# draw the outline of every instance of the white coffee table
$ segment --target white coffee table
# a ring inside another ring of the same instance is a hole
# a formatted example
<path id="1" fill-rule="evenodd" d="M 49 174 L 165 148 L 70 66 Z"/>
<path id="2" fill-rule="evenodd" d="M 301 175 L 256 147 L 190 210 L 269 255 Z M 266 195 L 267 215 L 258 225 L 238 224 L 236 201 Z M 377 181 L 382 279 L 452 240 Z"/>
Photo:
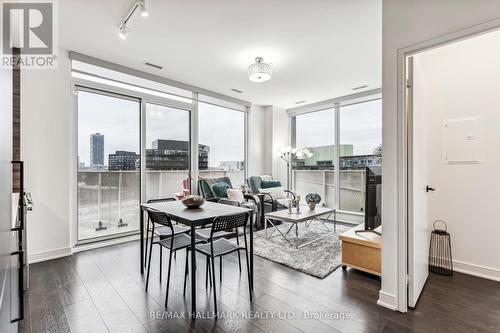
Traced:
<path id="1" fill-rule="evenodd" d="M 292 213 L 289 213 L 288 209 L 274 212 L 265 213 L 265 235 L 266 239 L 271 239 L 276 229 L 286 241 L 293 247 L 298 249 L 308 245 L 321 239 L 336 233 L 336 210 L 331 208 L 321 207 L 316 207 L 315 210 L 310 210 L 309 207 L 304 205 L 305 206 L 300 206 L 300 211 L 297 215 L 296 208 L 292 208 Z M 298 227 L 299 223 L 304 223 L 305 228 L 310 228 L 313 222 L 317 222 L 325 229 L 325 233 L 315 239 L 301 243 L 298 234 Z M 286 232 L 282 232 L 273 222 L 273 220 L 292 223 Z M 333 213 L 334 230 L 331 230 L 327 225 L 320 217 L 324 216 L 327 220 Z M 294 226 L 295 228 L 295 241 L 291 238 L 287 237 Z M 271 224 L 273 230 L 268 234 L 268 223 Z"/>

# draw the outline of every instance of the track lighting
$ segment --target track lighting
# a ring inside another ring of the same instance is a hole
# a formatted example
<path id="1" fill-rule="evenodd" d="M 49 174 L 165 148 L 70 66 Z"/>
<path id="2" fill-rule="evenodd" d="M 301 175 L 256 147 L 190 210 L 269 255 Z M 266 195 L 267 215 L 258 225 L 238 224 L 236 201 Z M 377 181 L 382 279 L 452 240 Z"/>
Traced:
<path id="1" fill-rule="evenodd" d="M 127 37 L 128 33 L 127 29 L 126 24 L 122 24 L 119 28 L 119 32 L 118 34 L 120 38 L 120 39 L 125 40 Z"/>
<path id="2" fill-rule="evenodd" d="M 119 32 L 118 34 L 121 39 L 124 40 L 126 39 L 129 31 L 127 25 L 134 13 L 138 9 L 140 13 L 140 16 L 144 18 L 149 16 L 149 13 L 146 8 L 145 0 L 136 0 L 132 6 L 130 8 L 126 15 L 123 17 L 119 26 Z"/>
<path id="3" fill-rule="evenodd" d="M 140 0 L 139 6 L 141 17 L 145 17 L 144 18 L 149 16 L 149 12 L 147 10 L 145 5 L 145 1 L 143 0 L 141 2 Z"/>

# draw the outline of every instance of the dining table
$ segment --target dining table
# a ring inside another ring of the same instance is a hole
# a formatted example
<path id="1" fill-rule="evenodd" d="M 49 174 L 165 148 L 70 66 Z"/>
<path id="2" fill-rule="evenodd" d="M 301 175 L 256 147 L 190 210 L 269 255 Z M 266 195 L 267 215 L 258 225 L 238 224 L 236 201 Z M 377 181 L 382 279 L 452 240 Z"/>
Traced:
<path id="1" fill-rule="evenodd" d="M 140 204 L 140 268 L 141 274 L 144 274 L 145 258 L 144 260 L 145 246 L 144 237 L 145 227 L 144 222 L 146 210 L 151 209 L 163 212 L 169 215 L 172 221 L 180 223 L 190 227 L 191 248 L 195 249 L 196 239 L 196 228 L 211 224 L 216 217 L 228 215 L 233 215 L 252 211 L 250 209 L 243 207 L 228 205 L 207 201 L 199 208 L 188 208 L 180 201 L 171 201 L 169 202 L 147 203 Z M 253 214 L 249 214 L 250 218 L 249 237 L 249 253 L 250 278 L 249 285 L 253 291 L 253 224 Z M 192 319 L 196 318 L 196 274 L 191 274 L 191 299 Z M 196 272 L 196 251 L 190 251 L 191 257 L 191 272 Z"/>

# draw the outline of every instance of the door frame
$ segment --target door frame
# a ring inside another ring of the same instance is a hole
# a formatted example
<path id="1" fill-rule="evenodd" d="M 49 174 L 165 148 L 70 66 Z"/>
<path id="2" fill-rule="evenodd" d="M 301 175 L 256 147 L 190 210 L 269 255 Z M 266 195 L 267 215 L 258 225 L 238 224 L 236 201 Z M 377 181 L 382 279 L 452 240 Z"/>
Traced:
<path id="1" fill-rule="evenodd" d="M 398 250 L 397 254 L 398 258 L 398 281 L 397 310 L 401 312 L 407 312 L 408 308 L 408 244 L 410 239 L 413 235 L 409 227 L 409 212 L 411 212 L 411 206 L 409 200 L 413 197 L 413 193 L 409 193 L 409 186 L 413 181 L 409 167 L 409 161 L 413 160 L 412 142 L 409 137 L 413 127 L 413 120 L 411 114 L 406 106 L 407 92 L 406 84 L 407 70 L 407 58 L 422 52 L 426 51 L 500 29 L 500 19 L 495 19 L 418 43 L 398 50 L 397 75 L 397 180 L 397 194 L 398 220 L 403 222 L 398 224 Z"/>

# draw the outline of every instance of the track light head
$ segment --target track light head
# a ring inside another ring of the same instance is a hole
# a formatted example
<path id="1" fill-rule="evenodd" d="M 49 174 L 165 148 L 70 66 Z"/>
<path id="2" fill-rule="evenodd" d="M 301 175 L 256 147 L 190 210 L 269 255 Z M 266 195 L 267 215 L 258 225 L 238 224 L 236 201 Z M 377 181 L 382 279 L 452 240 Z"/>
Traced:
<path id="1" fill-rule="evenodd" d="M 124 40 L 126 39 L 128 34 L 128 30 L 126 26 L 126 24 L 122 24 L 119 28 L 119 32 L 118 35 L 120 38 L 120 39 Z"/>
<path id="2" fill-rule="evenodd" d="M 144 0 L 140 0 L 138 3 L 139 7 L 140 15 L 144 18 L 149 16 L 149 13 L 146 8 L 145 2 Z"/>

